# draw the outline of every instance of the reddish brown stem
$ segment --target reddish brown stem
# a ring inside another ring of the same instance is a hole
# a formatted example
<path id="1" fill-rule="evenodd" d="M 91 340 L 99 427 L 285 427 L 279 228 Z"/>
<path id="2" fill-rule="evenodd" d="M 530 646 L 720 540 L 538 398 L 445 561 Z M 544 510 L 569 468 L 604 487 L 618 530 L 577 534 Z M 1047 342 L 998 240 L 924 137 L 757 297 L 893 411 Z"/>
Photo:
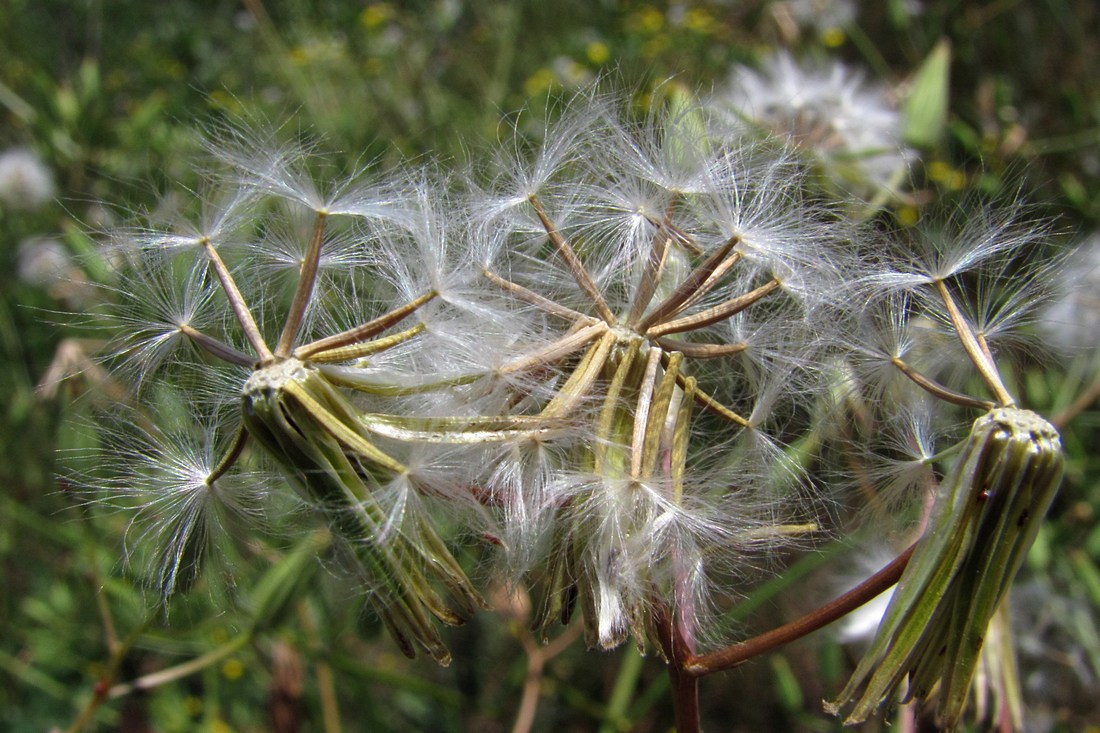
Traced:
<path id="1" fill-rule="evenodd" d="M 658 633 L 658 639 L 668 663 L 668 670 L 673 700 L 675 726 L 677 733 L 701 733 L 698 700 L 698 675 L 690 672 L 690 666 L 695 657 L 691 654 L 689 645 L 683 637 L 677 624 L 667 609 L 661 608 L 655 614 L 655 623 Z"/>
<path id="2" fill-rule="evenodd" d="M 681 675 L 695 678 L 730 669 L 752 658 L 775 649 L 809 634 L 842 617 L 871 600 L 897 582 L 908 562 L 915 546 L 908 548 L 884 568 L 850 591 L 796 620 L 745 641 L 711 653 L 682 660 Z"/>

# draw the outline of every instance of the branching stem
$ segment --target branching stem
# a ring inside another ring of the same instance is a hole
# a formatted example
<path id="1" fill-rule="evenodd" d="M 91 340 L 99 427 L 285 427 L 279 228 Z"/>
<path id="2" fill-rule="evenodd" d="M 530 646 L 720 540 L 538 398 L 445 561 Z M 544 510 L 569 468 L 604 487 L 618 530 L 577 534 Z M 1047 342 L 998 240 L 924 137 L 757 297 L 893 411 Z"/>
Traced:
<path id="1" fill-rule="evenodd" d="M 668 664 L 668 672 L 672 690 L 675 726 L 678 733 L 700 733 L 700 720 L 698 698 L 698 675 L 691 673 L 689 667 L 694 657 L 690 652 L 688 645 L 680 632 L 679 626 L 667 608 L 661 607 L 654 612 L 654 622 L 657 630 L 658 640 Z"/>

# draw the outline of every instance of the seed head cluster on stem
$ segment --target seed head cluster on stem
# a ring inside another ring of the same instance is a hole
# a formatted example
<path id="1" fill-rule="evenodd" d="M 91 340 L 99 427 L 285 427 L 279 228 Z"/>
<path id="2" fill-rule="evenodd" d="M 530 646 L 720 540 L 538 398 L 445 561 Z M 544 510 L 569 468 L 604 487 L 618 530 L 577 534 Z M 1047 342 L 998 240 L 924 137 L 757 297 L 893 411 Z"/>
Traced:
<path id="1" fill-rule="evenodd" d="M 814 184 L 801 151 L 779 140 L 733 135 L 721 109 L 678 101 L 642 117 L 616 96 L 587 91 L 571 101 L 533 144 L 521 136 L 455 173 L 433 163 L 349 176 L 326 190 L 310 152 L 255 129 L 215 129 L 211 148 L 221 167 L 203 198 L 199 220 L 119 231 L 115 360 L 138 397 L 111 429 L 120 470 L 105 482 L 108 496 L 136 502 L 134 543 L 154 546 L 154 576 L 164 597 L 186 588 L 232 530 L 260 522 L 269 533 L 287 500 L 331 533 L 334 557 L 362 582 L 367 598 L 406 655 L 425 650 L 442 664 L 451 659 L 435 621 L 458 625 L 484 604 L 454 543 L 477 544 L 496 574 L 534 590 L 537 635 L 580 614 L 589 645 L 609 649 L 628 640 L 684 664 L 698 664 L 721 638 L 717 617 L 743 577 L 777 548 L 824 535 L 843 496 L 825 485 L 834 474 L 856 477 L 867 504 L 877 504 L 879 479 L 892 506 L 935 480 L 933 435 L 959 434 L 960 412 L 1017 409 L 997 364 L 998 341 L 1027 320 L 1028 298 L 1048 272 L 1022 264 L 1041 234 L 1026 235 L 1009 215 L 962 227 L 961 234 L 910 242 L 853 219 Z M 978 543 L 961 552 L 975 565 L 1003 555 Z M 887 439 L 894 467 L 867 468 Z M 877 687 L 859 703 L 861 716 L 889 693 Z M 1012 542 L 1009 578 L 1032 526 Z M 1010 294 L 997 283 L 1009 272 L 1025 278 Z M 682 668 L 685 701 L 699 670 Z M 842 445 L 841 460 L 826 459 L 822 446 Z M 971 396 L 975 377 L 988 394 Z"/>

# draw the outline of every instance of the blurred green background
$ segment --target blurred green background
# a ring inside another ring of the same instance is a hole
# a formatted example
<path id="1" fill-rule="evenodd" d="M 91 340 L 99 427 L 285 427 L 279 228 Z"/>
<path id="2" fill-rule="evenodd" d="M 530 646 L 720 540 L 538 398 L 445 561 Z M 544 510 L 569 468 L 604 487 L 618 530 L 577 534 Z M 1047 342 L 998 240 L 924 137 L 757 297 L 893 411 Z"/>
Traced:
<path id="1" fill-rule="evenodd" d="M 294 548 L 258 548 L 236 560 L 234 579 L 208 578 L 165 613 L 124 561 L 127 515 L 101 510 L 58 478 L 58 457 L 89 440 L 80 418 L 110 387 L 96 370 L 94 335 L 81 328 L 81 316 L 105 296 L 90 285 L 110 278 L 96 235 L 138 212 L 194 206 L 180 194 L 201 187 L 200 132 L 225 120 L 255 118 L 315 137 L 345 166 L 423 156 L 463 160 L 505 131 L 518 109 L 608 76 L 640 97 L 669 83 L 701 92 L 724 84 L 734 63 L 754 64 L 780 47 L 802 56 L 843 59 L 875 80 L 902 90 L 941 40 L 949 41 L 951 63 L 946 132 L 924 144 L 909 198 L 883 215 L 918 221 L 926 203 L 976 192 L 989 196 L 1025 194 L 1070 243 L 1097 230 L 1100 208 L 1100 8 L 1090 0 L 643 3 L 602 0 L 358 2 L 347 0 L 209 0 L 169 3 L 134 0 L 7 0 L 0 8 L 0 153 L 14 149 L 37 158 L 47 177 L 37 192 L 0 204 L 0 699 L 0 729 L 13 732 L 54 730 L 183 731 L 501 731 L 513 728 L 524 683 L 540 685 L 534 731 L 665 731 L 672 725 L 667 682 L 661 664 L 624 647 L 613 653 L 585 652 L 578 641 L 553 658 L 536 678 L 518 600 L 449 635 L 456 662 L 449 669 L 403 659 L 335 578 L 302 563 Z M 1020 652 L 1031 730 L 1081 731 L 1100 720 L 1100 532 L 1094 520 L 1100 501 L 1100 423 L 1094 406 L 1080 412 L 1068 428 L 1069 475 L 1022 578 Z M 819 704 L 842 684 L 852 653 L 825 631 L 700 685 L 707 730 L 840 730 Z M 836 547 L 795 561 L 790 572 L 752 591 L 738 621 L 748 634 L 835 592 L 828 578 L 855 562 Z M 1051 415 L 1087 392 L 1096 372 L 1095 358 L 1052 365 L 1030 355 L 1015 376 L 1036 409 Z M 121 689 L 95 706 L 97 685 L 121 684 L 166 670 L 143 691 Z"/>

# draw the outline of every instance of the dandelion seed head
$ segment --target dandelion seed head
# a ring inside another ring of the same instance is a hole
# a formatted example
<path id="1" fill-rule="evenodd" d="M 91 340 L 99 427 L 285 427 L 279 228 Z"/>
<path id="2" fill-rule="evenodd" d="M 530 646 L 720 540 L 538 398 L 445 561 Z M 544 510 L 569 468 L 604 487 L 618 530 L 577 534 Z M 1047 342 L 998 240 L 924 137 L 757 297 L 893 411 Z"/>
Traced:
<path id="1" fill-rule="evenodd" d="M 220 293 L 202 268 L 192 268 L 179 278 L 167 259 L 150 254 L 135 268 L 122 272 L 119 284 L 113 288 L 120 302 L 113 317 L 113 325 L 121 335 L 114 347 L 114 353 L 120 359 L 123 372 L 131 376 L 139 389 L 152 378 L 180 347 L 189 342 L 183 330 L 189 327 L 200 329 L 210 325 L 219 325 L 216 309 L 219 305 Z"/>
<path id="2" fill-rule="evenodd" d="M 53 173 L 35 152 L 27 148 L 15 147 L 0 152 L 0 203 L 12 211 L 29 210 L 37 209 L 52 200 L 56 194 Z"/>
<path id="3" fill-rule="evenodd" d="M 711 111 L 682 95 L 641 119 L 624 98 L 588 91 L 565 102 L 558 116 L 529 139 L 517 132 L 482 162 L 451 176 L 434 163 L 335 176 L 313 161 L 309 147 L 245 129 L 231 132 L 215 153 L 221 167 L 198 221 L 124 233 L 136 297 L 123 316 L 133 335 L 119 350 L 145 382 L 182 380 L 191 403 L 174 421 L 181 430 L 215 423 L 219 435 L 243 428 L 254 445 L 228 479 L 256 460 L 280 468 L 303 506 L 331 527 L 406 654 L 419 642 L 441 661 L 448 657 L 431 624 L 394 616 L 437 580 L 452 590 L 459 570 L 436 535 L 495 538 L 511 582 L 533 582 L 546 597 L 575 587 L 592 643 L 608 649 L 629 637 L 646 643 L 655 613 L 669 612 L 692 642 L 710 638 L 714 601 L 766 551 L 796 542 L 826 500 L 801 465 L 799 443 L 834 386 L 830 366 L 853 340 L 858 296 L 920 298 L 873 277 L 927 275 L 905 258 L 879 257 L 874 274 L 861 260 L 867 249 L 840 212 L 808 196 L 806 167 L 784 143 L 722 133 Z M 889 361 L 893 352 L 864 345 L 866 361 Z M 430 604 L 426 614 L 450 623 L 462 618 Z M 155 384 L 145 399 L 161 399 Z"/>
<path id="4" fill-rule="evenodd" d="M 957 426 L 942 424 L 938 419 L 935 400 L 926 395 L 918 394 L 895 407 L 895 411 L 884 419 L 874 437 L 857 451 L 853 446 L 853 455 L 860 454 L 864 457 L 860 463 L 862 472 L 858 479 L 874 489 L 875 493 L 866 503 L 864 513 L 880 526 L 888 526 L 888 519 L 905 516 L 907 509 L 920 506 L 936 483 L 935 462 L 937 445 L 956 431 Z"/>
<path id="5" fill-rule="evenodd" d="M 21 281 L 34 286 L 49 288 L 63 284 L 79 273 L 77 267 L 64 243 L 56 239 L 47 237 L 36 237 L 19 242 L 16 258 L 16 274 Z"/>
<path id="6" fill-rule="evenodd" d="M 872 287 L 918 292 L 930 284 L 992 268 L 997 268 L 1018 257 L 1030 258 L 1048 233 L 1047 227 L 1024 221 L 1023 215 L 1026 209 L 1021 203 L 999 205 L 979 202 L 974 205 L 960 205 L 938 217 L 930 216 L 930 221 L 919 229 L 893 233 L 899 241 L 894 244 L 882 243 L 883 256 L 878 263 L 879 271 L 868 273 L 865 282 Z"/>
<path id="7" fill-rule="evenodd" d="M 866 83 L 862 74 L 839 62 L 826 66 L 800 65 L 788 52 L 782 51 L 765 60 L 760 71 L 738 66 L 732 73 L 730 85 L 715 101 L 716 107 L 729 109 L 732 129 L 742 131 L 755 127 L 788 137 L 800 147 L 814 154 L 839 181 L 874 191 L 888 187 L 900 171 L 904 171 L 914 155 L 902 142 L 901 117 L 887 88 Z"/>
<path id="8" fill-rule="evenodd" d="M 225 541 L 234 539 L 241 529 L 258 529 L 266 526 L 265 514 L 268 498 L 263 476 L 245 470 L 213 479 L 216 452 L 221 446 L 221 439 L 212 428 L 193 430 L 194 424 L 184 424 L 186 428 L 109 434 L 104 457 L 111 456 L 103 465 L 111 467 L 112 475 L 95 481 L 101 502 L 132 512 L 126 543 L 128 557 L 148 572 L 164 601 L 194 581 L 206 560 L 217 555 L 211 551 Z"/>

